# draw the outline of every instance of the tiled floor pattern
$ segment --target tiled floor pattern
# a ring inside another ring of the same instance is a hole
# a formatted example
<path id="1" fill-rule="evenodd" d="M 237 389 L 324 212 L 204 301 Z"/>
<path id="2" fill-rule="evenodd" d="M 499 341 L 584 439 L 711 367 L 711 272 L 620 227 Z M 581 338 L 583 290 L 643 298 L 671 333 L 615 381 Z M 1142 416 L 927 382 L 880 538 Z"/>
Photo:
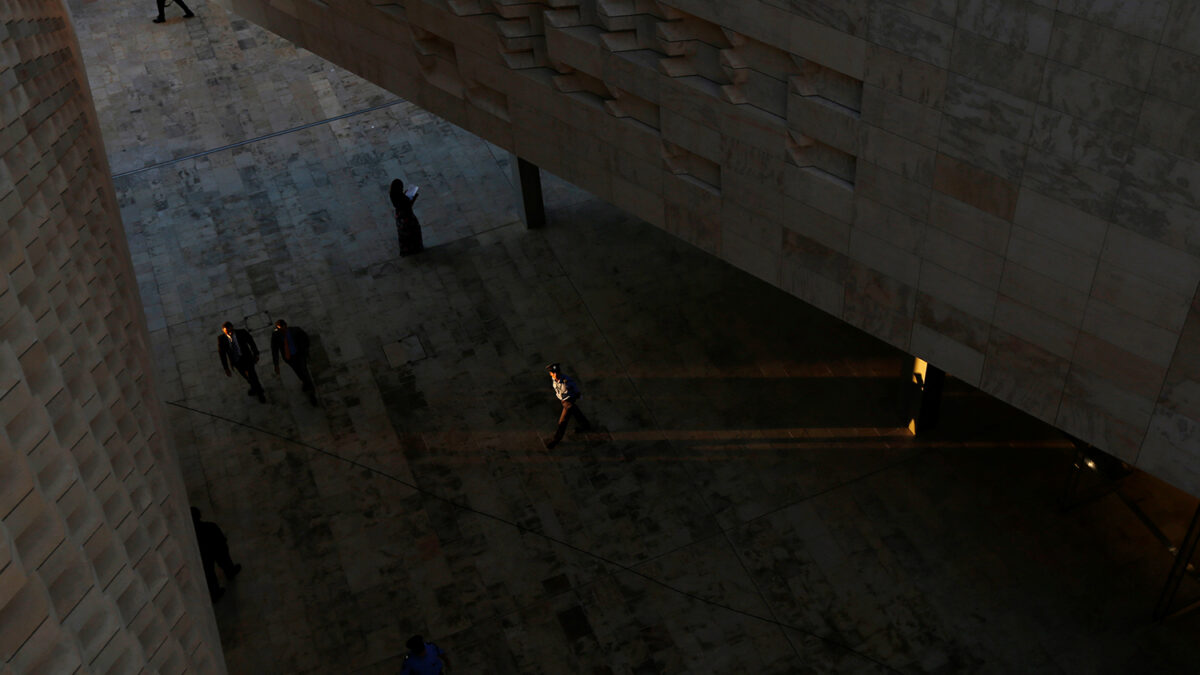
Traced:
<path id="1" fill-rule="evenodd" d="M 159 380 L 192 499 L 226 528 L 244 572 L 216 608 L 230 673 L 395 673 L 409 633 L 422 632 L 449 650 L 458 673 L 1186 672 L 1194 666 L 1197 615 L 1156 626 L 1147 619 L 1171 559 L 1115 493 L 1065 513 L 1057 507 L 1069 457 L 1054 432 L 960 387 L 950 388 L 942 432 L 918 442 L 901 433 L 901 354 L 548 177 L 549 228 L 530 232 L 519 226 L 503 153 L 403 102 L 372 112 L 121 177 L 117 183 L 159 365 Z M 117 174 L 377 105 L 390 97 L 206 3 L 195 20 L 152 26 L 142 5 L 72 2 L 84 49 L 102 64 L 90 72 Z M 226 319 L 250 328 L 265 350 L 270 322 L 281 316 L 312 333 L 320 407 L 309 406 L 287 368 L 279 380 L 260 362 L 269 403 L 247 398 L 240 380 L 226 380 L 213 351 L 217 326 Z M 584 409 L 602 428 L 546 452 L 539 440 L 553 429 L 556 409 L 542 365 L 560 359 L 585 385 Z M 395 175 L 419 183 L 428 252 L 400 260 L 386 202 L 386 183 Z M 1173 538 L 1181 535 L 1193 505 L 1140 474 L 1121 489 Z"/>

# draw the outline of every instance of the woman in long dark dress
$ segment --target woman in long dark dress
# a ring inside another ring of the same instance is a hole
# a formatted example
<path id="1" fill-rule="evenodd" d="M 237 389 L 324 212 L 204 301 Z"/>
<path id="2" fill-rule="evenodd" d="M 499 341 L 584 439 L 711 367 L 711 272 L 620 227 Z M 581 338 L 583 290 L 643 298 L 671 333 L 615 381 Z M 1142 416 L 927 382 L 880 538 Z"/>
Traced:
<path id="1" fill-rule="evenodd" d="M 395 217 L 401 256 L 405 256 L 417 253 L 423 250 L 423 245 L 419 222 L 413 212 L 413 205 L 418 195 L 414 192 L 411 197 L 405 193 L 404 184 L 400 179 L 394 179 L 390 187 L 390 196 L 395 212 Z"/>

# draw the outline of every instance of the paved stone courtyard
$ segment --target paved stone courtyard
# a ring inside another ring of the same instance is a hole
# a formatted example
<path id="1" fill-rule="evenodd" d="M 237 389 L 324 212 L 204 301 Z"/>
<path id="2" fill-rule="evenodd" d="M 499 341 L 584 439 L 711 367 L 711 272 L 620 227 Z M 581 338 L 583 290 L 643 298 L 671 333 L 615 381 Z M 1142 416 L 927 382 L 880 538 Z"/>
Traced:
<path id="1" fill-rule="evenodd" d="M 1193 672 L 1200 613 L 1157 625 L 1148 618 L 1172 559 L 1140 515 L 1177 540 L 1195 503 L 1137 473 L 1119 491 L 1065 512 L 1058 505 L 1071 460 L 1060 434 L 951 382 L 940 432 L 917 441 L 902 430 L 902 354 L 547 175 L 548 228 L 529 232 L 519 223 L 506 153 L 200 0 L 193 20 L 152 25 L 153 5 L 71 0 L 107 142 L 177 448 L 192 501 L 229 533 L 235 559 L 246 568 L 215 607 L 230 673 L 396 673 L 409 635 L 419 631 L 446 648 L 458 673 Z M 258 363 L 269 401 L 261 405 L 222 373 L 212 342 L 225 319 L 251 330 L 265 353 L 277 317 L 310 331 L 320 407 L 310 407 L 288 368 L 276 379 L 266 358 Z M 542 366 L 560 360 L 584 385 L 583 409 L 600 428 L 545 451 L 558 411 Z M 418 185 L 427 252 L 400 259 L 385 190 L 394 176 Z"/>

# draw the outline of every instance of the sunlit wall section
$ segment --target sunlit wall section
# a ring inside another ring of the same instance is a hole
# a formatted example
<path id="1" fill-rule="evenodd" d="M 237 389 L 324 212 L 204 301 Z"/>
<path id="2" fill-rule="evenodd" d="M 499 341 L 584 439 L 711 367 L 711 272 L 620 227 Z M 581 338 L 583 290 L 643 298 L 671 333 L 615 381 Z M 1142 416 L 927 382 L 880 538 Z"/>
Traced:
<path id="1" fill-rule="evenodd" d="M 153 389 L 146 328 L 98 126 L 70 19 L 61 0 L 13 0 L 0 3 L 0 518 L 0 670 L 6 673 L 225 673 L 225 668 L 177 463 L 166 444 L 161 411 Z"/>
<path id="2" fill-rule="evenodd" d="M 221 0 L 235 11 L 782 289 L 1090 443 L 1200 495 L 1200 318 L 1195 303 L 1200 265 L 1200 2 L 1106 2 L 1019 0 L 296 0 Z"/>

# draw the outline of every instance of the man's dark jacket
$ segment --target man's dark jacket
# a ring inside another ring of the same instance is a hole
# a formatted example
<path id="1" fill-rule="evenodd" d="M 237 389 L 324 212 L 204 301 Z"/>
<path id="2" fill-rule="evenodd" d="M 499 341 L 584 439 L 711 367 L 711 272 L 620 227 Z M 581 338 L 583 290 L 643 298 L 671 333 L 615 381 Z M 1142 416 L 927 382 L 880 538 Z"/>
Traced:
<path id="1" fill-rule="evenodd" d="M 259 351 L 250 333 L 243 329 L 235 329 L 233 333 L 241 347 L 241 362 L 235 360 L 229 338 L 222 333 L 218 337 L 218 350 L 221 363 L 226 370 L 232 368 L 244 368 L 252 365 L 258 360 Z"/>
<path id="2" fill-rule="evenodd" d="M 303 361 L 307 358 L 309 349 L 309 337 L 303 329 L 297 327 L 289 326 L 286 330 L 290 333 L 294 350 L 289 358 L 284 358 L 285 362 L 298 361 Z M 271 350 L 273 363 L 278 366 L 280 356 L 284 354 L 284 331 L 274 331 L 271 338 Z"/>

